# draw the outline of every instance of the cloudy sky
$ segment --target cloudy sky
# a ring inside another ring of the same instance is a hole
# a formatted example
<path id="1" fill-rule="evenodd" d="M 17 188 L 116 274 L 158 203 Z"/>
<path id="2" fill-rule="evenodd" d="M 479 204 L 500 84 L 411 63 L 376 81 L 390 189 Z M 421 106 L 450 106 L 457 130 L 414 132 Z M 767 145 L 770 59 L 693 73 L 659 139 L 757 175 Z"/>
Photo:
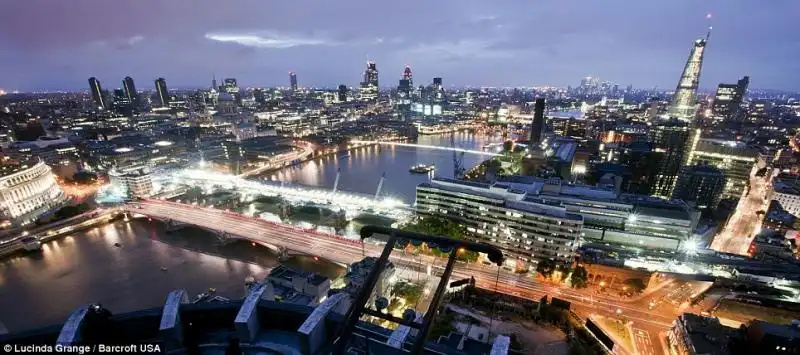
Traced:
<path id="1" fill-rule="evenodd" d="M 86 88 L 88 76 L 97 76 L 108 90 L 120 86 L 122 77 L 132 75 L 141 89 L 152 88 L 154 78 L 164 76 L 170 87 L 209 87 L 212 75 L 237 78 L 242 86 L 288 85 L 288 71 L 296 71 L 301 85 L 314 86 L 358 85 L 367 59 L 377 61 L 382 86 L 395 85 L 405 65 L 411 65 L 417 83 L 428 82 L 435 76 L 442 76 L 446 85 L 501 86 L 536 85 L 576 85 L 583 76 L 592 75 L 627 86 L 672 88 L 676 83 L 693 40 L 706 34 L 706 13 L 713 13 L 713 30 L 700 85 L 714 88 L 718 82 L 733 82 L 742 75 L 751 75 L 751 87 L 800 90 L 800 0 L 400 0 L 1 0 L 4 15 L 0 25 L 0 88 L 26 90 Z"/>

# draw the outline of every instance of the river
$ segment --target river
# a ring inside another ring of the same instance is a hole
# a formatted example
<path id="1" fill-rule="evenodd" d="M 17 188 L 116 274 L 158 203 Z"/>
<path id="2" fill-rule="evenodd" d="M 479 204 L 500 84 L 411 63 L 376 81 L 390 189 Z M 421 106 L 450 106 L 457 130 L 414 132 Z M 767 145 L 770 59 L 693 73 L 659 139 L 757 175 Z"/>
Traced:
<path id="1" fill-rule="evenodd" d="M 342 170 L 338 188 L 342 190 L 370 194 L 375 194 L 381 177 L 385 173 L 386 178 L 380 196 L 388 196 L 400 199 L 410 204 L 414 202 L 416 186 L 428 179 L 426 174 L 410 174 L 409 167 L 419 164 L 436 164 L 436 176 L 453 177 L 454 164 L 452 151 L 413 147 L 382 145 L 359 148 L 352 151 L 349 157 L 330 156 L 310 161 L 296 167 L 290 167 L 268 175 L 269 179 L 314 186 L 323 186 L 331 189 L 335 183 L 337 170 Z M 454 133 L 455 147 L 473 150 L 479 150 L 489 142 L 501 142 L 501 135 L 490 136 L 465 132 Z M 450 147 L 450 134 L 419 136 L 417 144 Z M 463 166 L 468 170 L 488 158 L 484 155 L 465 153 L 463 157 Z"/>
<path id="2" fill-rule="evenodd" d="M 63 322 L 73 310 L 85 303 L 100 303 L 113 312 L 123 312 L 162 305 L 169 291 L 184 287 L 192 296 L 214 287 L 219 295 L 231 298 L 243 297 L 246 276 L 264 276 L 278 261 L 269 250 L 242 241 L 220 247 L 212 234 L 192 227 L 173 233 L 166 233 L 164 224 L 143 220 L 121 221 L 80 232 L 44 244 L 42 253 L 11 256 L 0 261 L 0 321 L 12 332 Z M 387 174 L 382 194 L 397 197 L 413 204 L 415 186 L 428 178 L 424 175 L 413 175 L 408 172 L 410 166 L 421 163 L 437 165 L 437 175 L 452 177 L 452 152 L 421 148 L 384 146 L 355 149 L 348 158 L 329 157 L 309 162 L 273 174 L 272 178 L 300 184 L 333 187 L 337 170 L 341 169 L 340 190 L 374 194 L 382 174 Z M 288 261 L 290 266 L 335 277 L 343 273 L 342 269 L 308 257 L 296 257 Z M 498 141 L 499 137 L 490 138 L 466 133 L 457 133 L 454 140 L 459 148 L 478 149 L 487 143 Z M 449 135 L 419 137 L 418 144 L 449 146 Z M 484 160 L 485 156 L 465 153 L 463 160 L 467 169 Z"/>

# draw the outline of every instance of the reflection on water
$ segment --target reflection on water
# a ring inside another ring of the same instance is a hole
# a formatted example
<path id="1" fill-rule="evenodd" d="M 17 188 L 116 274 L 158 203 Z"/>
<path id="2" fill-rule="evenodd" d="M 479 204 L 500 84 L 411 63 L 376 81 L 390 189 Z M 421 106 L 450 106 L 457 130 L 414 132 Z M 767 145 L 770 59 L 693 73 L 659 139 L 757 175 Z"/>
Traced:
<path id="1" fill-rule="evenodd" d="M 370 194 L 375 194 L 382 174 L 386 173 L 386 180 L 383 186 L 382 195 L 398 198 L 412 204 L 414 200 L 416 186 L 427 179 L 426 175 L 409 174 L 409 167 L 418 164 L 435 164 L 437 168 L 436 176 L 453 177 L 453 153 L 449 151 L 397 146 L 370 146 L 353 150 L 349 157 L 329 156 L 294 167 L 289 167 L 268 176 L 269 179 L 332 188 L 334 184 L 337 170 L 341 169 L 342 175 L 338 186 L 341 190 Z M 454 139 L 457 147 L 467 149 L 479 150 L 485 145 L 491 142 L 498 142 L 503 139 L 499 136 L 490 136 L 461 132 L 455 134 Z M 430 136 L 420 136 L 417 143 L 423 145 L 450 146 L 450 135 L 434 135 Z M 488 158 L 486 156 L 474 154 L 463 154 L 463 164 L 468 169 Z"/>
<path id="2" fill-rule="evenodd" d="M 271 266 L 277 265 L 277 259 L 268 249 L 240 241 L 221 246 L 213 234 L 196 228 L 187 228 L 174 233 L 166 233 L 164 225 L 155 221 L 149 222 L 145 219 L 135 219 L 130 222 L 119 221 L 45 243 L 41 253 L 12 256 L 0 262 L 0 320 L 13 332 L 30 328 L 64 322 L 70 313 L 82 304 L 99 302 L 116 313 L 161 306 L 170 290 L 183 287 L 192 296 L 214 287 L 219 295 L 231 298 L 241 298 L 244 293 L 243 284 L 247 276 L 265 276 Z M 320 274 L 335 276 L 344 272 L 338 266 L 311 258 L 297 258 L 289 263 Z"/>

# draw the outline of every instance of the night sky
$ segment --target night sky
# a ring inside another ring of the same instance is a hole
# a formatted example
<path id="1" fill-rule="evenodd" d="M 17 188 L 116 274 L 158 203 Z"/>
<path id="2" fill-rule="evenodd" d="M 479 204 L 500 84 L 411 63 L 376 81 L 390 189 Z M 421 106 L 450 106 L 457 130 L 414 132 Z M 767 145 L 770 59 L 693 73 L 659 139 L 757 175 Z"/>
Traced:
<path id="1" fill-rule="evenodd" d="M 1 0 L 4 15 L 0 23 L 0 88 L 22 90 L 86 89 L 88 76 L 97 76 L 107 90 L 119 87 L 124 76 L 133 75 L 140 89 L 152 89 L 154 78 L 165 77 L 170 87 L 210 87 L 212 72 L 217 78 L 236 77 L 241 86 L 288 85 L 288 71 L 296 71 L 301 86 L 358 85 L 367 59 L 377 61 L 382 86 L 395 85 L 405 65 L 412 66 L 416 84 L 428 84 L 433 76 L 443 76 L 445 85 L 500 86 L 577 85 L 583 76 L 592 75 L 627 86 L 674 89 L 694 39 L 704 36 L 709 23 L 714 27 L 701 79 L 701 87 L 713 88 L 720 82 L 734 82 L 743 75 L 751 75 L 751 88 L 800 90 L 800 0 L 405 0 Z M 714 14 L 710 22 L 705 18 L 707 13 Z"/>

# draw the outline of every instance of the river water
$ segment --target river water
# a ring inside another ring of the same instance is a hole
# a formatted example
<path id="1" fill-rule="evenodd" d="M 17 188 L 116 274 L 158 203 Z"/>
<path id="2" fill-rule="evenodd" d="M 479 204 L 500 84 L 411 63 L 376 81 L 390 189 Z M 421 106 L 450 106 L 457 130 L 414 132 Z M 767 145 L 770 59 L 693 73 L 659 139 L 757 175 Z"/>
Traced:
<path id="1" fill-rule="evenodd" d="M 128 222 L 120 221 L 81 232 L 46 243 L 41 253 L 10 256 L 0 261 L 0 321 L 12 332 L 64 322 L 72 311 L 85 303 L 100 303 L 113 312 L 123 312 L 162 305 L 169 291 L 178 288 L 185 288 L 191 296 L 214 287 L 220 296 L 239 299 L 244 293 L 244 281 L 247 276 L 263 276 L 278 263 L 275 255 L 265 248 L 241 242 L 220 246 L 212 234 L 192 227 L 173 233 L 167 233 L 162 223 L 141 219 Z M 383 146 L 356 149 L 346 158 L 330 157 L 314 161 L 273 174 L 271 178 L 300 184 L 333 187 L 337 170 L 341 169 L 340 190 L 374 194 L 382 174 L 387 174 L 382 195 L 393 196 L 413 204 L 415 186 L 428 178 L 424 175 L 413 175 L 408 172 L 410 166 L 421 163 L 437 165 L 437 175 L 452 177 L 453 152 L 420 148 Z M 291 266 L 335 278 L 343 272 L 341 268 L 307 257 L 296 257 L 286 262 Z M 466 133 L 456 133 L 456 146 L 467 149 L 478 149 L 489 142 L 497 142 L 499 137 L 489 138 Z M 449 135 L 437 136 L 421 136 L 417 143 L 427 145 L 450 146 Z M 465 154 L 463 160 L 467 169 L 484 160 L 484 155 Z"/>
<path id="2" fill-rule="evenodd" d="M 370 194 L 376 193 L 381 176 L 385 173 L 386 178 L 380 195 L 395 197 L 410 204 L 414 202 L 416 186 L 428 179 L 427 174 L 409 174 L 409 167 L 419 164 L 436 164 L 436 176 L 453 177 L 453 151 L 411 147 L 383 145 L 364 147 L 352 151 L 349 157 L 330 156 L 308 162 L 296 167 L 291 167 L 268 175 L 269 179 L 315 186 L 323 186 L 331 189 L 335 183 L 337 171 L 342 170 L 338 188 L 342 190 Z M 489 136 L 464 132 L 454 133 L 454 142 L 456 147 L 473 150 L 479 150 L 488 143 L 501 141 L 500 135 Z M 424 145 L 446 147 L 450 146 L 450 134 L 422 136 L 418 138 L 417 144 Z M 468 170 L 488 158 L 488 156 L 468 153 L 463 155 L 463 166 Z"/>

